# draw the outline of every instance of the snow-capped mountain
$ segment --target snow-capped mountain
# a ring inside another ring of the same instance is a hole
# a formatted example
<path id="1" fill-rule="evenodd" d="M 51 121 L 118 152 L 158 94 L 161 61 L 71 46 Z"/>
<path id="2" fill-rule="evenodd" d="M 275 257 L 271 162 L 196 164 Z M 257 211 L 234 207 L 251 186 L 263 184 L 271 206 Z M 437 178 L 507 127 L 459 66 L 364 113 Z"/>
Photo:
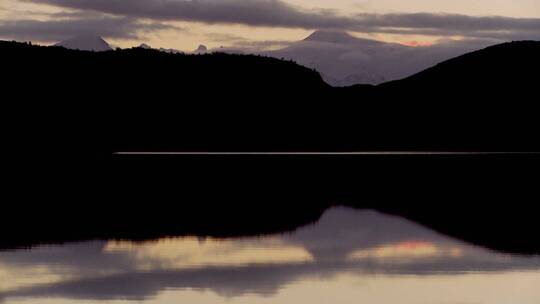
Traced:
<path id="1" fill-rule="evenodd" d="M 400 44 L 384 42 L 356 37 L 344 31 L 318 30 L 302 40 L 293 42 L 281 49 L 270 51 L 262 51 L 257 49 L 235 48 L 208 49 L 205 45 L 201 45 L 192 53 L 201 54 L 212 52 L 222 52 L 242 54 L 260 54 L 273 57 L 293 60 L 300 64 L 318 70 L 326 82 L 334 86 L 347 86 L 357 84 L 378 84 L 388 81 L 400 79 L 414 74 L 445 60 L 485 47 L 492 43 L 487 41 L 451 41 L 443 42 L 429 46 L 421 46 L 413 47 Z M 112 49 L 110 45 L 99 36 L 80 36 L 55 44 L 71 49 L 98 51 L 106 51 Z M 160 51 L 170 53 L 184 53 L 175 49 L 167 49 L 159 48 Z M 138 47 L 147 49 L 152 48 L 146 44 L 142 44 Z"/>
<path id="2" fill-rule="evenodd" d="M 207 53 L 208 49 L 206 46 L 201 44 L 202 45 L 199 45 L 197 49 L 193 52 L 197 54 L 202 54 Z"/>
<path id="3" fill-rule="evenodd" d="M 362 83 L 367 84 L 377 84 L 406 77 L 421 71 L 445 60 L 488 45 L 490 43 L 452 42 L 441 43 L 432 46 L 412 47 L 404 45 L 354 37 L 347 32 L 339 31 L 319 30 L 314 32 L 308 37 L 300 41 L 294 42 L 284 48 L 278 50 L 263 52 L 264 55 L 280 58 L 291 59 L 301 64 L 315 69 L 321 73 L 326 82 L 335 86 L 345 86 Z"/>
<path id="4" fill-rule="evenodd" d="M 145 43 L 141 43 L 137 48 L 152 50 L 157 50 L 161 52 L 172 54 L 181 54 L 185 53 L 176 49 L 168 48 L 170 49 L 161 48 L 157 49 L 153 48 L 149 45 Z"/>
<path id="5" fill-rule="evenodd" d="M 407 77 L 426 69 L 440 62 L 487 46 L 493 43 L 492 41 L 450 41 L 442 42 L 429 46 L 410 46 L 394 43 L 390 43 L 356 37 L 344 31 L 317 30 L 303 40 L 292 42 L 279 50 L 265 51 L 254 48 L 223 47 L 209 49 L 202 44 L 191 54 L 201 54 L 219 52 L 238 54 L 257 54 L 279 58 L 290 59 L 300 64 L 318 70 L 326 82 L 334 86 L 348 86 L 358 84 L 378 84 Z M 158 49 L 163 52 L 173 53 L 183 53 L 172 49 Z M 141 48 L 149 48 L 149 45 L 142 44 Z"/>
<path id="6" fill-rule="evenodd" d="M 100 36 L 84 35 L 61 41 L 54 46 L 59 46 L 64 47 L 69 49 L 91 51 L 105 51 L 112 50 L 111 46 L 104 40 Z"/>

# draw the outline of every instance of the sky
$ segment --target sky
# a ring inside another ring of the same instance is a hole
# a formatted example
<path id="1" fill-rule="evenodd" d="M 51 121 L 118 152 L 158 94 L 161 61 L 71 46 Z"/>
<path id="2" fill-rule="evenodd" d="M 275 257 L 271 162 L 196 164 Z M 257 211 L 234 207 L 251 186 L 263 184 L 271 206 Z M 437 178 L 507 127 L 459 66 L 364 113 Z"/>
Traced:
<path id="1" fill-rule="evenodd" d="M 8 40 L 29 41 L 45 44 L 50 44 L 79 35 L 100 35 L 115 46 L 128 47 L 146 43 L 154 47 L 174 48 L 185 51 L 194 50 L 201 43 L 211 48 L 220 47 L 251 46 L 261 48 L 271 48 L 304 38 L 317 29 L 343 30 L 357 36 L 398 43 L 411 44 L 435 43 L 447 39 L 487 39 L 500 41 L 540 39 L 540 0 L 0 0 L 0 39 Z"/>

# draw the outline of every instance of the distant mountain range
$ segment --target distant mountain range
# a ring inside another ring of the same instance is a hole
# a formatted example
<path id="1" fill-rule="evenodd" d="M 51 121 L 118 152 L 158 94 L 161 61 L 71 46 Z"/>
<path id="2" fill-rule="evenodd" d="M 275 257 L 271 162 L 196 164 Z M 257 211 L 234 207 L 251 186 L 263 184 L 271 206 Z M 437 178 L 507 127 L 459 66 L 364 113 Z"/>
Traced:
<path id="1" fill-rule="evenodd" d="M 211 51 L 247 54 L 260 54 L 277 58 L 290 59 L 304 66 L 315 69 L 320 72 L 324 80 L 331 85 L 340 87 L 358 84 L 378 84 L 389 81 L 405 78 L 430 67 L 439 62 L 494 44 L 496 42 L 481 40 L 457 40 L 439 41 L 433 45 L 411 46 L 356 37 L 344 31 L 326 30 L 318 30 L 302 40 L 289 43 L 280 49 L 269 51 L 263 51 L 251 48 L 218 48 Z"/>
<path id="2" fill-rule="evenodd" d="M 285 48 L 263 53 L 274 57 L 291 59 L 301 64 L 318 70 L 326 81 L 333 86 L 347 86 L 357 84 L 378 84 L 407 77 L 432 66 L 437 63 L 489 45 L 487 42 L 442 42 L 436 45 L 412 47 L 399 44 L 382 42 L 374 40 L 358 38 L 341 31 L 318 30 L 305 39 L 291 44 Z"/>
<path id="3" fill-rule="evenodd" d="M 270 51 L 262 51 L 255 49 L 235 49 L 227 48 L 209 49 L 202 44 L 192 53 L 222 52 L 244 54 L 258 54 L 278 58 L 291 59 L 302 65 L 318 70 L 326 82 L 334 86 L 348 86 L 356 84 L 378 84 L 407 77 L 428 68 L 441 61 L 479 49 L 489 45 L 487 41 L 461 41 L 444 42 L 431 46 L 422 46 L 412 47 L 399 44 L 382 42 L 374 40 L 358 38 L 344 31 L 318 30 L 303 40 L 291 43 L 287 46 L 281 49 Z M 100 37 L 84 36 L 71 39 L 56 44 L 71 49 L 102 51 L 110 50 L 112 48 Z M 170 53 L 183 53 L 177 49 L 158 49 Z M 146 44 L 141 44 L 141 48 L 151 48 Z"/>

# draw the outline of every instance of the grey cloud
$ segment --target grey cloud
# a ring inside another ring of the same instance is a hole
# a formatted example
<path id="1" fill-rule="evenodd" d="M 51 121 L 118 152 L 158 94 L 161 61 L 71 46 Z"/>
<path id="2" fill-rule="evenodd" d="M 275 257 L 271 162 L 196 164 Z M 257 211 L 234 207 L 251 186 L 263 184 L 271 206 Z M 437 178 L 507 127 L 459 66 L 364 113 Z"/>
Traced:
<path id="1" fill-rule="evenodd" d="M 493 39 L 501 41 L 516 40 L 540 40 L 540 29 L 533 30 L 525 29 L 496 29 L 490 30 L 466 29 L 444 28 L 426 28 L 428 27 L 412 28 L 386 27 L 367 26 L 355 29 L 357 32 L 366 33 L 381 33 L 388 34 L 411 35 L 443 36 L 461 36 L 469 38 L 484 39 Z"/>
<path id="2" fill-rule="evenodd" d="M 29 20 L 18 20 L 0 21 L 0 38 L 22 40 L 52 41 L 56 41 L 80 35 L 97 35 L 110 38 L 118 38 L 122 39 L 139 38 L 147 32 L 165 29 L 172 27 L 159 23 L 145 23 L 129 17 L 115 17 L 103 16 L 101 17 L 66 18 L 47 21 Z"/>
<path id="3" fill-rule="evenodd" d="M 295 41 L 288 40 L 264 40 L 260 41 L 250 40 L 240 36 L 232 34 L 214 33 L 210 33 L 205 35 L 206 39 L 210 41 L 221 43 L 225 45 L 224 47 L 227 51 L 234 50 L 242 51 L 247 53 L 251 53 L 265 50 L 269 48 L 280 47 L 284 47 L 289 45 Z M 212 51 L 220 51 L 220 49 L 216 49 Z"/>
<path id="4" fill-rule="evenodd" d="M 136 0 L 129 1 L 116 0 L 24 0 L 39 3 L 43 3 L 72 9 L 87 10 L 132 17 L 174 21 L 194 21 L 208 23 L 242 24 L 254 26 L 262 26 L 311 29 L 342 29 L 370 33 L 422 34 L 431 35 L 461 35 L 472 37 L 497 38 L 507 40 L 513 37 L 535 39 L 539 39 L 540 19 L 536 18 L 516 18 L 492 16 L 488 17 L 479 17 L 451 14 L 431 14 L 427 13 L 405 14 L 358 14 L 351 16 L 339 15 L 335 10 L 304 10 L 280 0 Z"/>
<path id="5" fill-rule="evenodd" d="M 50 15 L 50 13 L 45 12 L 37 10 L 23 9 L 19 9 L 10 7 L 0 4 L 0 12 L 4 12 L 7 16 L 19 16 L 23 15 L 27 17 L 31 16 L 34 17 L 46 17 Z"/>
<path id="6" fill-rule="evenodd" d="M 460 31 L 464 30 L 489 31 L 500 30 L 536 30 L 540 29 L 540 19 L 530 18 L 515 18 L 496 16 L 482 17 L 478 17 L 455 14 L 440 14 L 418 13 L 412 14 L 388 14 L 384 15 L 372 14 L 363 14 L 357 15 L 358 19 L 358 25 L 382 27 L 417 28 L 436 28 Z"/>
<path id="7" fill-rule="evenodd" d="M 186 1 L 180 0 L 134 0 L 130 1 L 112 0 L 24 0 L 31 2 L 49 4 L 62 7 L 84 10 L 90 10 L 119 15 L 173 21 L 177 20 L 188 21 L 195 21 L 209 23 L 223 23 L 242 24 L 259 26 L 312 28 L 327 27 L 334 27 L 339 28 L 350 25 L 354 21 L 344 17 L 340 17 L 332 10 L 303 11 L 280 0 L 192 0 Z"/>
<path id="8" fill-rule="evenodd" d="M 448 260 L 444 261 L 436 260 L 415 264 L 381 263 L 372 260 L 363 262 L 345 262 L 341 261 L 321 262 L 314 264 L 305 263 L 282 265 L 254 265 L 242 267 L 211 267 L 196 269 L 124 273 L 102 277 L 84 277 L 55 283 L 39 285 L 22 289 L 0 293 L 0 298 L 27 298 L 54 297 L 75 299 L 108 301 L 120 299 L 134 301 L 142 301 L 156 296 L 164 290 L 181 289 L 210 290 L 224 297 L 234 297 L 252 293 L 269 296 L 273 295 L 279 291 L 282 287 L 306 277 L 322 277 L 329 278 L 342 273 L 354 273 L 358 275 L 375 274 L 396 274 L 421 276 L 444 273 L 448 275 L 466 272 L 501 272 L 531 269 L 531 263 L 524 260 L 506 263 L 500 260 L 496 261 L 470 258 L 466 260 Z"/>

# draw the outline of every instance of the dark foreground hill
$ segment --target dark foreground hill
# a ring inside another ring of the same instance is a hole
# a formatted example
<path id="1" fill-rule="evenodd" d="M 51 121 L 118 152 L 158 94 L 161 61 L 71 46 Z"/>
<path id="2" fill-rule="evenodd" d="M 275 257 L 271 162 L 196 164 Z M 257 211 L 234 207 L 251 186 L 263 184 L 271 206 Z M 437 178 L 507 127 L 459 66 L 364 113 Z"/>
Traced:
<path id="1" fill-rule="evenodd" d="M 218 54 L 202 55 L 168 54 L 154 50 L 132 49 L 96 53 L 69 50 L 56 47 L 41 47 L 3 41 L 0 45 L 0 61 L 5 78 L 4 85 L 16 99 L 26 101 L 20 118 L 32 122 L 24 125 L 30 135 L 45 132 L 52 134 L 47 140 L 58 139 L 57 145 L 72 144 L 83 137 L 82 150 L 98 147 L 106 156 L 112 151 L 362 151 L 368 150 L 489 151 L 539 151 L 540 147 L 534 136 L 539 123 L 536 117 L 536 75 L 540 65 L 538 54 L 540 42 L 516 42 L 499 45 L 453 59 L 406 79 L 373 87 L 332 88 L 325 84 L 318 73 L 291 62 L 256 56 Z M 80 149 L 75 145 L 66 149 L 74 150 Z"/>
<path id="2" fill-rule="evenodd" d="M 538 57 L 540 50 L 540 41 L 520 41 L 496 45 L 442 62 L 433 67 L 402 80 L 385 83 L 380 88 L 415 92 L 419 96 L 433 98 L 428 94 L 439 91 L 442 98 L 463 96 L 467 94 L 479 99 L 475 102 L 480 104 L 491 101 L 484 98 L 490 97 L 492 102 L 503 96 L 508 97 L 529 97 L 524 100 L 513 100 L 518 104 L 524 104 L 537 101 L 527 93 L 532 93 L 537 82 L 535 75 L 540 67 L 540 61 Z M 457 103 L 465 102 L 468 98 L 452 100 Z"/>
<path id="3" fill-rule="evenodd" d="M 44 241 L 60 241 L 95 238 L 139 238 L 184 234 L 236 235 L 281 231 L 312 221 L 330 204 L 346 204 L 405 215 L 446 233 L 492 248 L 516 252 L 539 253 L 537 173 L 540 166 L 538 154 L 436 156 L 260 157 L 201 156 L 197 157 L 129 157 L 112 154 L 119 151 L 531 151 L 538 151 L 536 107 L 534 74 L 538 69 L 538 42 L 522 42 L 500 45 L 449 61 L 405 80 L 374 87 L 331 88 L 322 81 L 318 73 L 293 63 L 264 57 L 217 54 L 207 55 L 172 55 L 151 50 L 133 49 L 94 53 L 0 41 L 0 64 L 3 76 L 2 100 L 6 106 L 4 149 L 5 199 L 2 213 L 0 246 L 26 245 Z"/>
<path id="4" fill-rule="evenodd" d="M 409 119 L 401 119 L 402 125 L 414 124 L 417 130 L 412 138 L 422 141 L 441 140 L 440 145 L 452 143 L 466 150 L 477 150 L 522 151 L 539 150 L 538 141 L 533 140 L 535 130 L 539 127 L 536 115 L 539 101 L 536 96 L 537 74 L 540 69 L 540 42 L 532 41 L 522 41 L 496 45 L 449 60 L 405 79 L 383 84 L 377 87 L 375 99 L 386 101 L 386 107 L 401 115 L 405 115 Z"/>

